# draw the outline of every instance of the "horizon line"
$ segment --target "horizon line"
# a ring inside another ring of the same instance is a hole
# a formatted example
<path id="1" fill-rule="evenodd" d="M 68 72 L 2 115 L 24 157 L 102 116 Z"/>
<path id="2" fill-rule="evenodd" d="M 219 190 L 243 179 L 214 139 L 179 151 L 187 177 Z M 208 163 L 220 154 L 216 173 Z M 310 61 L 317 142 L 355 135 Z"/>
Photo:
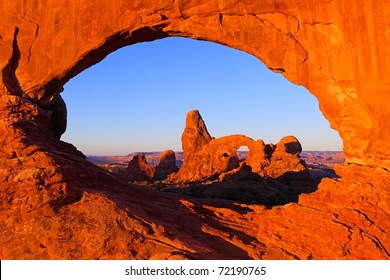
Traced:
<path id="1" fill-rule="evenodd" d="M 85 154 L 86 157 L 110 157 L 119 156 L 117 157 L 124 156 L 129 156 L 136 153 L 161 153 L 166 150 L 162 150 L 160 151 L 136 151 L 125 154 L 117 155 L 118 154 L 111 155 L 113 154 Z M 300 153 L 307 152 L 339 152 L 343 153 L 343 150 L 302 150 L 302 152 Z M 182 153 L 184 152 L 180 150 L 178 151 L 172 150 L 176 153 Z M 247 151 L 236 151 L 239 152 L 249 152 Z"/>

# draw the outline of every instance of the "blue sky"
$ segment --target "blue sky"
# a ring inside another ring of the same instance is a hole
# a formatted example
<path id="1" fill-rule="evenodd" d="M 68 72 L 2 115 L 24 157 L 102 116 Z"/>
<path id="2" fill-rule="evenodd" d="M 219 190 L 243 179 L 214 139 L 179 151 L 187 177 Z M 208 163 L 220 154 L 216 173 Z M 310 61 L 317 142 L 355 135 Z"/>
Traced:
<path id="1" fill-rule="evenodd" d="M 293 135 L 299 139 L 304 150 L 342 150 L 342 142 L 336 131 L 331 129 L 327 121 L 319 110 L 317 99 L 304 88 L 292 84 L 281 75 L 270 71 L 256 58 L 244 52 L 213 43 L 181 38 L 168 38 L 129 46 L 112 53 L 101 62 L 86 70 L 68 82 L 62 95 L 68 107 L 68 129 L 61 139 L 73 144 L 86 155 L 123 155 L 138 151 L 159 151 L 167 149 L 181 150 L 181 135 L 184 128 L 186 112 L 193 109 L 199 110 L 212 136 L 217 137 L 234 134 L 244 134 L 254 139 L 262 139 L 267 143 L 277 143 L 283 136 Z"/>

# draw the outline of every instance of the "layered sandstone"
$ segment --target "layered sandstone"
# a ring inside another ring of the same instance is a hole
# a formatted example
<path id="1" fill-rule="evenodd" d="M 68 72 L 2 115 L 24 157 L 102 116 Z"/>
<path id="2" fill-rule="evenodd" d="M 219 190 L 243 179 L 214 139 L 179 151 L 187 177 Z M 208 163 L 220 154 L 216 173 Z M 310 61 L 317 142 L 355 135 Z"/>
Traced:
<path id="1" fill-rule="evenodd" d="M 386 121 L 390 106 L 390 99 L 385 98 L 390 89 L 390 38 L 388 33 L 390 8 L 386 0 L 368 1 L 334 0 L 260 1 L 254 0 L 232 1 L 124 1 L 29 1 L 4 1 L 0 6 L 0 126 L 0 259 L 173 259 L 177 258 L 336 259 L 390 259 L 390 173 L 390 123 Z M 67 81 L 120 47 L 171 36 L 180 36 L 220 43 L 252 54 L 274 71 L 282 73 L 291 82 L 305 86 L 319 101 L 321 111 L 343 140 L 346 164 L 335 166 L 340 178 L 323 180 L 315 193 L 302 195 L 297 203 L 267 209 L 263 206 L 199 201 L 128 186 L 103 170 L 87 162 L 84 156 L 72 146 L 58 139 L 64 129 L 65 109 L 56 98 Z"/>
<path id="2" fill-rule="evenodd" d="M 302 161 L 299 156 L 302 150 L 300 142 L 294 136 L 287 136 L 281 139 L 277 145 L 269 144 L 265 145 L 261 139 L 256 141 L 244 135 L 233 135 L 217 138 L 211 137 L 207 130 L 205 123 L 200 114 L 197 110 L 187 112 L 186 125 L 182 137 L 182 144 L 184 155 L 184 160 L 183 164 L 178 172 L 170 177 L 171 180 L 179 182 L 200 181 L 214 178 L 239 167 L 240 163 L 237 153 L 238 149 L 243 146 L 248 147 L 248 159 L 244 162 L 250 167 L 252 171 L 266 178 L 289 178 L 289 180 L 297 174 L 309 180 L 310 176 L 303 159 Z"/>

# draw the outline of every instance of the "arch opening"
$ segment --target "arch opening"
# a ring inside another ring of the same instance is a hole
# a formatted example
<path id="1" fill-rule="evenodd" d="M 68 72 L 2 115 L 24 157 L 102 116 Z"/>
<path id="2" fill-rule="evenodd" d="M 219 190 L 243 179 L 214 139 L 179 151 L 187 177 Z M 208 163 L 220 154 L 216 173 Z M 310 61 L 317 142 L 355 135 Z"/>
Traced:
<path id="1" fill-rule="evenodd" d="M 248 159 L 248 156 L 249 148 L 250 147 L 242 145 L 244 146 L 239 147 L 236 153 L 237 153 L 238 159 L 239 157 L 240 162 Z"/>
<path id="2" fill-rule="evenodd" d="M 317 100 L 302 87 L 295 86 L 279 75 L 271 72 L 256 58 L 239 51 L 216 44 L 183 38 L 167 38 L 162 40 L 125 47 L 115 52 L 112 56 L 84 72 L 69 82 L 65 87 L 65 91 L 62 95 L 68 105 L 70 123 L 85 121 L 82 129 L 73 130 L 69 127 L 64 136 L 65 141 L 90 128 L 88 134 L 95 138 L 80 144 L 76 141 L 72 141 L 87 155 L 123 155 L 125 151 L 102 153 L 98 151 L 84 149 L 87 143 L 93 143 L 99 138 L 95 132 L 100 131 L 99 126 L 105 124 L 114 127 L 108 133 L 126 130 L 124 126 L 132 124 L 128 119 L 145 119 L 144 125 L 149 121 L 148 129 L 159 129 L 157 135 L 165 129 L 160 129 L 161 124 L 178 123 L 176 127 L 169 127 L 167 133 L 175 133 L 175 142 L 165 141 L 166 147 L 181 150 L 180 136 L 186 112 L 192 109 L 199 109 L 206 118 L 216 137 L 239 133 L 268 142 L 275 143 L 284 136 L 289 134 L 296 135 L 303 143 L 305 150 L 341 150 L 342 143 L 337 133 L 331 129 L 319 110 Z M 156 147 L 146 147 L 138 146 L 127 152 L 154 151 Z M 196 52 L 190 62 L 172 61 L 177 56 L 181 59 L 188 58 L 190 50 Z M 106 120 L 110 115 L 99 114 L 111 106 L 112 121 Z M 158 116 L 158 126 L 153 126 L 154 122 L 151 114 L 154 110 Z M 176 109 L 176 114 L 170 117 L 164 117 L 165 111 Z M 139 125 L 128 129 L 136 132 L 143 126 Z M 202 64 L 207 60 L 211 61 L 202 68 Z M 114 78 L 108 77 L 111 72 L 115 72 Z M 85 75 L 84 81 L 76 81 Z M 311 127 L 314 131 L 308 131 L 306 127 Z M 316 115 L 312 119 L 307 115 Z M 276 88 L 275 84 L 283 84 Z M 122 144 L 114 144 L 125 148 Z M 243 72 L 242 67 L 248 68 Z"/>
<path id="3" fill-rule="evenodd" d="M 185 113 L 190 109 L 200 106 L 201 112 L 207 116 L 207 123 L 216 137 L 238 133 L 243 133 L 256 139 L 262 139 L 275 144 L 285 135 L 294 134 L 293 129 L 311 126 L 302 124 L 303 120 L 314 120 L 315 118 L 297 114 L 298 110 L 292 105 L 291 95 L 300 100 L 296 106 L 311 107 L 321 120 L 326 123 L 315 104 L 312 97 L 300 87 L 272 89 L 269 85 L 270 79 L 279 84 L 292 85 L 282 77 L 269 71 L 255 58 L 243 52 L 210 43 L 181 38 L 167 39 L 131 46 L 119 50 L 107 59 L 96 65 L 96 71 L 91 68 L 91 74 L 81 86 L 75 79 L 70 82 L 63 95 L 69 106 L 70 120 L 79 124 L 78 130 L 72 132 L 71 123 L 63 140 L 74 143 L 90 156 L 91 161 L 101 164 L 107 169 L 116 174 L 126 173 L 128 169 L 127 164 L 137 153 L 144 152 L 147 163 L 155 167 L 159 164 L 159 153 L 168 149 L 176 150 L 176 162 L 183 160 L 180 141 Z M 226 157 L 228 163 L 225 172 L 238 168 L 241 162 L 248 158 L 249 145 L 239 144 L 232 155 L 230 150 Z M 190 52 L 192 57 L 183 64 L 179 65 L 172 63 L 172 67 L 167 66 L 175 57 L 188 58 Z M 80 145 L 73 139 L 74 135 L 91 137 Z M 121 138 L 125 140 L 106 146 L 111 142 L 103 136 L 116 140 Z M 160 146 L 147 146 L 149 139 L 153 139 Z M 98 150 L 113 147 L 123 150 L 103 151 Z M 80 107 L 76 117 L 72 116 L 74 107 Z M 111 81 L 106 80 L 108 73 L 115 77 Z M 120 81 L 125 81 L 125 87 L 119 88 Z M 74 99 L 68 97 L 73 88 L 74 92 Z M 190 77 L 189 81 L 181 82 L 184 76 Z M 173 191 L 171 185 L 162 187 Z M 85 150 L 81 147 L 93 148 L 96 150 Z M 311 102 L 311 106 L 304 106 L 305 102 Z M 145 146 L 135 146 L 136 141 Z M 245 198 L 246 202 L 258 200 Z M 165 57 L 167 60 L 159 60 L 158 57 Z M 89 120 L 82 125 L 82 119 Z M 196 68 L 193 73 L 188 68 Z M 224 71 L 229 68 L 237 71 Z M 107 117 L 114 114 L 112 120 Z M 225 61 L 225 65 L 217 65 Z M 219 198 L 227 198 L 224 194 Z M 293 116 L 299 117 L 294 121 Z M 236 80 L 235 84 L 229 81 Z M 285 196 L 283 201 L 288 202 Z"/>

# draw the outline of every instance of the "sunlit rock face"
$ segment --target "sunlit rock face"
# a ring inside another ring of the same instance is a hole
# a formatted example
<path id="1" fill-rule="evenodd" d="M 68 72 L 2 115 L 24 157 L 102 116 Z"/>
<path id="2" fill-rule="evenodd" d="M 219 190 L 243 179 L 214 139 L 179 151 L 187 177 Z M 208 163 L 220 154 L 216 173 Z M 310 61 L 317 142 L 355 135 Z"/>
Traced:
<path id="1" fill-rule="evenodd" d="M 386 0 L 370 1 L 327 0 L 313 1 L 256 0 L 238 1 L 165 1 L 31 1 L 13 0 L 0 4 L 1 23 L 0 28 L 0 187 L 0 258 L 159 258 L 163 259 L 192 258 L 279 258 L 324 259 L 389 258 L 390 202 L 389 191 L 390 145 L 389 98 L 390 56 L 388 22 L 390 7 Z M 323 180 L 317 192 L 300 196 L 299 204 L 292 204 L 268 210 L 261 206 L 202 203 L 197 201 L 131 187 L 85 161 L 84 156 L 71 145 L 57 140 L 64 129 L 64 106 L 49 107 L 68 80 L 122 46 L 170 36 L 180 36 L 220 43 L 252 54 L 274 71 L 282 73 L 291 82 L 303 85 L 318 98 L 321 111 L 343 140 L 346 163 L 335 170 L 342 178 Z"/>

